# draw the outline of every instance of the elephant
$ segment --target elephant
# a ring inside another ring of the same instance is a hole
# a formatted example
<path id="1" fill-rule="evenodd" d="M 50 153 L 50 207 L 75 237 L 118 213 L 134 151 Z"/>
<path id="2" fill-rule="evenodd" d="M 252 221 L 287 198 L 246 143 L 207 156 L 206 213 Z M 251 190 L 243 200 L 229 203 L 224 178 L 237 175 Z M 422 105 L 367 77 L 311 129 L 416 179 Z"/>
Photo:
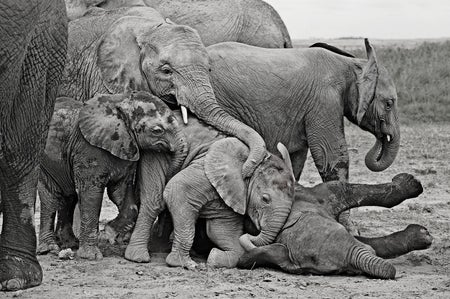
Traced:
<path id="1" fill-rule="evenodd" d="M 258 131 L 264 139 L 269 152 L 276 152 L 277 139 L 287 147 L 292 162 L 295 179 L 299 179 L 309 147 L 323 181 L 341 180 L 348 181 L 348 153 L 345 139 L 343 121 L 344 116 L 364 129 L 370 131 L 378 138 L 374 148 L 367 154 L 366 163 L 370 169 L 379 171 L 391 164 L 398 152 L 400 136 L 396 104 L 397 98 L 394 84 L 386 69 L 378 64 L 375 52 L 369 42 L 365 40 L 368 60 L 352 58 L 334 53 L 329 49 L 318 48 L 302 49 L 265 49 L 232 42 L 222 43 L 208 47 L 210 66 L 210 79 L 219 105 L 230 114 Z M 147 245 L 151 232 L 151 224 L 161 210 L 162 203 L 158 200 L 148 200 L 148 198 L 157 198 L 162 191 L 163 183 L 155 177 L 166 177 L 160 173 L 166 173 L 171 161 L 163 155 L 142 158 L 138 172 L 141 177 L 150 177 L 160 186 L 151 188 L 141 187 L 144 210 L 139 211 L 137 222 L 125 255 L 127 259 L 139 262 L 149 260 Z M 347 217 L 340 220 L 349 230 L 353 230 Z M 378 153 L 383 148 L 383 154 Z"/>
<path id="2" fill-rule="evenodd" d="M 34 210 L 39 163 L 41 159 L 58 85 L 66 58 L 67 40 L 67 19 L 63 1 L 51 0 L 8 0 L 0 2 L 0 151 L 0 182 L 3 222 L 0 245 L 0 291 L 12 291 L 37 286 L 42 282 L 42 269 L 36 257 L 36 240 L 34 224 Z"/>
<path id="3" fill-rule="evenodd" d="M 406 199 L 416 197 L 424 191 L 419 181 L 409 174 L 403 173 L 395 176 L 390 183 L 371 185 L 353 184 L 337 181 L 322 183 L 310 188 L 305 188 L 300 185 L 296 185 L 295 199 L 288 219 L 274 242 L 265 246 L 255 247 L 245 234 L 240 239 L 241 244 L 246 250 L 239 260 L 238 266 L 244 268 L 252 268 L 265 265 L 278 267 L 289 273 L 300 274 L 315 274 L 362 273 L 373 277 L 385 279 L 394 279 L 396 272 L 395 267 L 384 259 L 396 257 L 414 250 L 428 249 L 433 239 L 425 227 L 415 224 L 408 225 L 406 229 L 383 237 L 371 238 L 350 235 L 346 229 L 335 220 L 342 211 L 355 207 L 375 205 L 389 208 L 399 204 Z M 249 231 L 255 230 L 247 226 Z"/>
<path id="4" fill-rule="evenodd" d="M 83 102 L 99 93 L 120 93 L 127 89 L 147 91 L 160 98 L 174 108 L 180 106 L 185 116 L 183 121 L 187 123 L 187 109 L 191 110 L 195 115 L 209 124 L 241 140 L 250 147 L 250 154 L 243 166 L 244 177 L 249 177 L 260 162 L 264 159 L 265 149 L 265 142 L 255 130 L 235 119 L 218 106 L 209 79 L 209 64 L 206 49 L 196 31 L 189 27 L 168 22 L 154 9 L 147 7 L 132 7 L 107 11 L 100 10 L 69 23 L 68 58 L 59 95 L 73 98 Z"/>
<path id="5" fill-rule="evenodd" d="M 71 228 L 74 206 L 79 198 L 81 219 L 80 244 L 77 254 L 81 258 L 101 260 L 102 254 L 97 246 L 98 230 L 98 223 L 104 190 L 106 187 L 109 198 L 119 207 L 127 206 L 111 224 L 111 231 L 120 222 L 119 226 L 130 230 L 134 225 L 138 210 L 134 198 L 134 182 L 137 162 L 144 151 L 169 151 L 175 160 L 184 159 L 186 150 L 179 128 L 178 122 L 173 113 L 163 101 L 146 92 L 130 92 L 125 94 L 107 95 L 98 95 L 83 104 L 71 98 L 58 98 L 52 120 L 45 150 L 45 154 L 41 167 L 39 190 L 41 202 L 41 221 L 38 251 L 42 253 L 49 251 L 60 252 L 53 231 L 55 214 L 59 207 L 61 213 L 58 217 L 62 233 L 69 241 L 69 247 L 75 246 L 73 232 Z"/>
<path id="6" fill-rule="evenodd" d="M 173 22 L 189 26 L 197 30 L 205 46 L 228 41 L 233 41 L 266 48 L 292 48 L 292 43 L 286 27 L 276 10 L 266 2 L 259 0 L 233 0 L 229 1 L 213 0 L 206 1 L 198 0 L 125 0 L 66 0 L 69 15 L 74 19 L 80 17 L 91 7 L 100 7 L 106 9 L 110 9 L 129 6 L 145 6 L 154 8 Z"/>
<path id="7" fill-rule="evenodd" d="M 216 248 L 210 256 L 209 262 L 212 267 L 234 267 L 242 250 L 239 244 L 239 237 L 243 232 L 243 214 L 248 215 L 262 231 L 259 235 L 250 237 L 255 244 L 268 244 L 274 239 L 287 217 L 293 200 L 294 180 L 288 153 L 285 147 L 280 144 L 278 148 L 283 159 L 267 152 L 266 157 L 250 178 L 244 179 L 240 170 L 249 153 L 245 144 L 233 137 L 229 137 L 223 133 L 191 116 L 188 126 L 181 126 L 187 150 L 186 157 L 180 170 L 170 178 L 166 173 L 165 166 L 172 164 L 170 157 L 166 164 L 161 157 L 152 155 L 153 160 L 141 160 L 138 174 L 142 179 L 140 186 L 145 191 L 141 194 L 141 212 L 144 205 L 149 205 L 150 196 L 142 196 L 148 193 L 147 188 L 154 189 L 154 180 L 161 180 L 166 176 L 168 181 L 163 193 L 163 201 L 160 205 L 152 206 L 154 213 L 144 221 L 148 226 L 146 232 L 138 234 L 134 231 L 125 252 L 125 259 L 137 262 L 150 262 L 150 257 L 147 247 L 153 222 L 166 206 L 171 213 L 175 229 L 174 233 L 175 239 L 172 252 L 167 258 L 167 263 L 172 266 L 182 266 L 195 269 L 196 265 L 189 255 L 189 249 L 192 244 L 192 239 L 196 217 L 205 218 L 211 230 L 222 235 L 226 231 L 229 236 L 227 240 L 217 237 L 221 242 L 217 244 L 222 250 Z M 157 162 L 162 162 L 158 172 L 154 172 Z M 180 122 L 182 117 L 179 112 L 174 111 Z M 143 228 L 136 223 L 136 228 Z M 135 238 L 143 235 L 142 239 Z M 139 217 L 143 217 L 140 211 Z"/>

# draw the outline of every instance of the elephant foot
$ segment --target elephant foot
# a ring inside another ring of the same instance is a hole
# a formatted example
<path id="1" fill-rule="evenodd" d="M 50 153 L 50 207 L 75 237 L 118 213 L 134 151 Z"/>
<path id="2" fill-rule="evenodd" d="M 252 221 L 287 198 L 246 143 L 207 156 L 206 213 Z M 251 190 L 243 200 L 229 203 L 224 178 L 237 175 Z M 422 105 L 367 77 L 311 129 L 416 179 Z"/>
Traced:
<path id="1" fill-rule="evenodd" d="M 429 248 L 432 244 L 433 238 L 425 227 L 422 226 L 417 224 L 411 224 L 406 227 L 404 231 L 403 231 L 406 236 L 406 240 L 408 240 L 408 248 L 410 251 L 415 250 L 421 250 Z"/>
<path id="2" fill-rule="evenodd" d="M 32 287 L 40 285 L 42 281 L 42 269 L 38 262 L 35 258 L 31 259 L 25 259 L 21 257 L 17 256 L 5 255 L 0 256 L 0 291 L 15 291 Z"/>
<path id="3" fill-rule="evenodd" d="M 91 260 L 99 260 L 103 259 L 103 256 L 100 250 L 97 246 L 89 245 L 84 245 L 80 246 L 77 252 L 77 256 L 80 258 Z"/>
<path id="4" fill-rule="evenodd" d="M 217 248 L 213 248 L 210 253 L 207 260 L 207 265 L 211 267 L 218 268 L 233 268 L 237 266 L 239 259 L 239 257 L 237 253 L 230 251 L 223 251 Z"/>
<path id="5" fill-rule="evenodd" d="M 125 259 L 135 262 L 140 263 L 149 263 L 150 261 L 150 255 L 146 246 L 138 246 L 128 245 L 125 251 Z"/>
<path id="6" fill-rule="evenodd" d="M 39 241 L 39 244 L 37 248 L 37 254 L 42 255 L 49 253 L 56 255 L 58 255 L 60 248 L 54 241 L 47 242 L 43 241 Z"/>
<path id="7" fill-rule="evenodd" d="M 190 254 L 184 255 L 178 252 L 174 252 L 172 251 L 166 258 L 166 262 L 169 266 L 174 267 L 182 267 L 189 270 L 194 270 L 198 268 L 198 264 L 191 259 L 189 255 Z"/>
<path id="8" fill-rule="evenodd" d="M 421 182 L 412 175 L 406 173 L 402 173 L 397 175 L 392 179 L 393 184 L 397 186 L 400 193 L 404 198 L 412 198 L 416 197 L 422 193 L 423 192 L 423 188 Z"/>

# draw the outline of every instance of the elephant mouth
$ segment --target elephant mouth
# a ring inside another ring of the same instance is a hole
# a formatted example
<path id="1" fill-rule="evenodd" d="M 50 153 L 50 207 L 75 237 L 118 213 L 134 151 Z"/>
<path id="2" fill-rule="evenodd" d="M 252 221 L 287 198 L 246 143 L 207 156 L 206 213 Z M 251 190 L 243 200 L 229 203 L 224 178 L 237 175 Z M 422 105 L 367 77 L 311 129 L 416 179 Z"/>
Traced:
<path id="1" fill-rule="evenodd" d="M 178 109 L 179 105 L 175 95 L 171 94 L 167 94 L 160 97 L 172 110 Z"/>

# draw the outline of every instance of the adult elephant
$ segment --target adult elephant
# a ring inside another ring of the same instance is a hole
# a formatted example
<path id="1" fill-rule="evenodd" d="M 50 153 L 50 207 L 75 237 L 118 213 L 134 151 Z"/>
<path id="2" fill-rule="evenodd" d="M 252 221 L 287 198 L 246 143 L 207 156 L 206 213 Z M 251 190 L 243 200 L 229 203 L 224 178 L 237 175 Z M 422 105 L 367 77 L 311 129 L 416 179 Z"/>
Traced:
<path id="1" fill-rule="evenodd" d="M 222 131 L 238 138 L 250 147 L 250 154 L 243 167 L 243 175 L 248 178 L 265 156 L 265 142 L 256 131 L 230 115 L 218 105 L 209 78 L 209 62 L 206 49 L 196 31 L 190 27 L 166 22 L 158 12 L 148 7 L 132 7 L 108 11 L 100 10 L 69 23 L 68 59 L 59 95 L 70 97 L 83 102 L 100 93 L 120 93 L 127 89 L 148 91 L 171 105 L 180 105 L 187 123 L 187 111 L 186 107 L 207 123 Z"/>
<path id="2" fill-rule="evenodd" d="M 292 48 L 291 39 L 284 23 L 273 7 L 261 0 L 231 0 L 227 1 L 217 0 L 144 0 L 66 0 L 69 15 L 76 18 L 80 16 L 90 7 L 99 7 L 110 9 L 128 6 L 147 6 L 158 10 L 162 15 L 179 24 L 187 25 L 197 30 L 202 39 L 203 43 L 207 46 L 221 42 L 234 41 L 256 46 L 268 48 Z"/>
<path id="3" fill-rule="evenodd" d="M 0 289 L 8 291 L 29 288 L 40 284 L 42 280 L 42 270 L 36 258 L 36 239 L 34 225 L 34 207 L 36 196 L 38 169 L 47 134 L 48 126 L 53 109 L 58 84 L 65 61 L 67 41 L 67 19 L 63 1 L 51 0 L 12 0 L 0 2 L 0 181 L 3 216 L 3 224 L 0 245 Z"/>

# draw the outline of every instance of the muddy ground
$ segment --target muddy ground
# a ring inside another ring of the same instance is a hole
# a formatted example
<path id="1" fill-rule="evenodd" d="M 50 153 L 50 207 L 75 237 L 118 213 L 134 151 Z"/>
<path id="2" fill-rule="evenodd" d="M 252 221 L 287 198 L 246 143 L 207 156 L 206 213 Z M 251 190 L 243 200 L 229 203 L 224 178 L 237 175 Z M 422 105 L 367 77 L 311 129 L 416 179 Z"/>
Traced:
<path id="1" fill-rule="evenodd" d="M 269 269 L 241 270 L 219 270 L 205 268 L 197 271 L 169 268 L 164 264 L 164 254 L 154 254 L 150 264 L 138 264 L 127 261 L 122 257 L 124 248 L 119 246 L 112 247 L 104 244 L 102 248 L 105 258 L 101 261 L 94 262 L 75 259 L 63 261 L 52 255 L 38 257 L 44 270 L 44 279 L 41 287 L 10 293 L 0 293 L 1 298 L 173 298 L 211 298 L 371 298 L 376 297 L 399 298 L 450 298 L 450 124 L 438 125 L 416 125 L 402 128 L 402 145 L 398 158 L 389 169 L 381 173 L 371 173 L 364 165 L 364 156 L 375 140 L 372 136 L 353 126 L 346 126 L 351 162 L 350 181 L 361 183 L 378 183 L 390 181 L 395 174 L 402 172 L 412 173 L 421 180 L 425 191 L 419 198 L 408 200 L 393 209 L 375 208 L 361 208 L 351 212 L 363 236 L 379 236 L 403 229 L 411 222 L 426 226 L 435 239 L 430 249 L 411 253 L 392 261 L 397 269 L 397 279 L 388 281 L 372 279 L 363 276 L 296 276 Z M 306 185 L 313 185 L 321 181 L 310 158 L 300 181 Z M 102 213 L 102 224 L 115 216 L 116 210 L 107 198 Z"/>

